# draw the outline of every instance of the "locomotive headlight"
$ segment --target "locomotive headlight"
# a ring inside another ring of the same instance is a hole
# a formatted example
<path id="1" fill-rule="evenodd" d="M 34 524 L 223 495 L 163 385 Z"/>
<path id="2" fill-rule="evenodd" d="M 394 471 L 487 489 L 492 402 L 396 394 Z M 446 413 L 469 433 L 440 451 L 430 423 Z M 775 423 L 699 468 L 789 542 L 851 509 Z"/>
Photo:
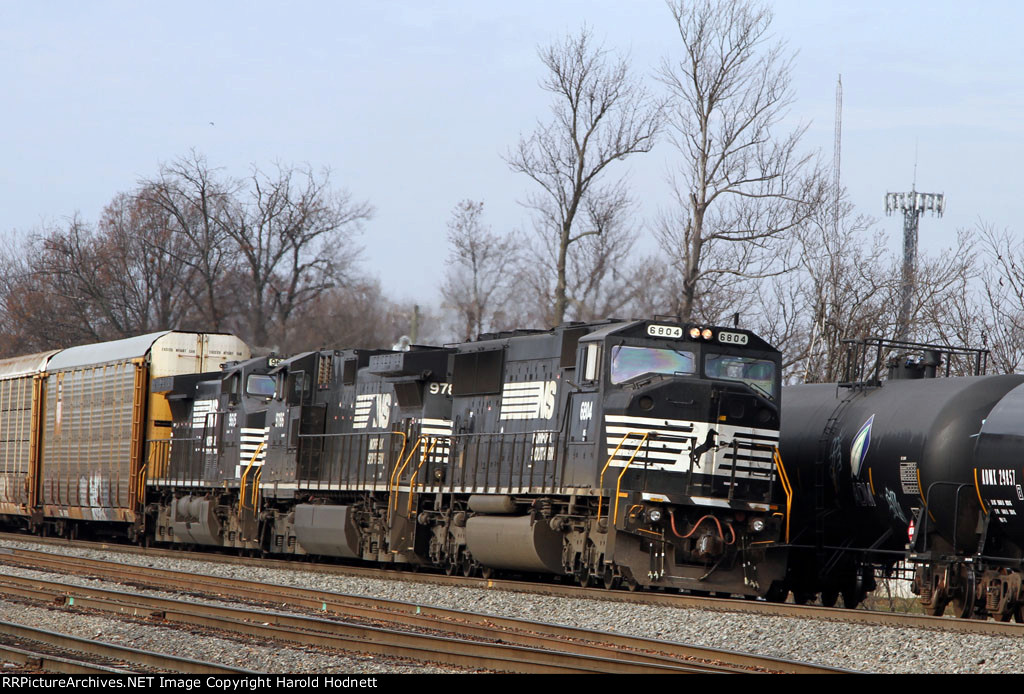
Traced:
<path id="1" fill-rule="evenodd" d="M 689 335 L 691 339 L 698 339 L 701 334 L 700 328 L 696 327 L 692 327 L 689 331 Z"/>
<path id="2" fill-rule="evenodd" d="M 757 533 L 763 532 L 766 526 L 766 522 L 763 518 L 759 517 L 755 517 L 750 520 L 749 527 L 752 532 Z"/>
<path id="3" fill-rule="evenodd" d="M 647 517 L 648 521 L 652 523 L 656 523 L 660 521 L 662 517 L 662 512 L 658 509 L 652 509 L 647 512 Z"/>
<path id="4" fill-rule="evenodd" d="M 705 340 L 711 340 L 712 336 L 712 330 L 708 328 L 704 328 L 701 333 L 701 337 Z"/>

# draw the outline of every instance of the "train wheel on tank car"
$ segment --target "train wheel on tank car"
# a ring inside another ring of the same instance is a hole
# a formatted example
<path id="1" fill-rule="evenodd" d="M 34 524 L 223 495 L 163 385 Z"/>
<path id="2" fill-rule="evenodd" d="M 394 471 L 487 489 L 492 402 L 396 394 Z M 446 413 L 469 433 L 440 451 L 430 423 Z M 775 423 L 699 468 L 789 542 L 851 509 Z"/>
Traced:
<path id="1" fill-rule="evenodd" d="M 960 572 L 960 588 L 956 592 L 951 602 L 954 614 L 957 618 L 971 618 L 975 616 L 976 596 L 976 579 L 974 571 L 969 568 L 963 568 Z"/>
<path id="2" fill-rule="evenodd" d="M 607 565 L 604 570 L 602 577 L 603 587 L 610 590 L 618 588 L 620 581 L 620 577 L 616 575 L 612 565 Z"/>

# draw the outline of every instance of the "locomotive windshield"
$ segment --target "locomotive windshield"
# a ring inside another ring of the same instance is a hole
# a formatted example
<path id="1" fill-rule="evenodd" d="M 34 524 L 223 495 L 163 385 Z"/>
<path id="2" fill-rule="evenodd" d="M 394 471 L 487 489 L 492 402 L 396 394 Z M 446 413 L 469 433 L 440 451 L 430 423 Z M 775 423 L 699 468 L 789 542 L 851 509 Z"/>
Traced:
<path id="1" fill-rule="evenodd" d="M 267 375 L 254 374 L 250 374 L 247 380 L 246 393 L 251 395 L 269 398 L 274 396 L 276 384 L 272 377 Z"/>
<path id="2" fill-rule="evenodd" d="M 771 397 L 775 397 L 776 366 L 772 361 L 741 356 L 717 354 L 712 353 L 705 356 L 705 373 L 708 378 L 739 381 L 745 383 Z"/>
<path id="3" fill-rule="evenodd" d="M 612 348 L 611 363 L 611 383 L 616 384 L 621 383 L 645 374 L 682 374 L 691 375 L 696 372 L 694 353 L 687 351 L 626 346 L 616 346 Z"/>

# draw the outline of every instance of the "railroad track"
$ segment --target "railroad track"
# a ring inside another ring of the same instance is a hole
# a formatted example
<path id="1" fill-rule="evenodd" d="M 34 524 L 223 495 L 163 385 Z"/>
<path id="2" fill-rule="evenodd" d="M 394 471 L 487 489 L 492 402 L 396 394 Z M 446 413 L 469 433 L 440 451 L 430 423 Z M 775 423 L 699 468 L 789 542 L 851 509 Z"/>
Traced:
<path id="1" fill-rule="evenodd" d="M 191 552 L 162 548 L 146 548 L 130 545 L 85 541 L 70 541 L 57 538 L 38 538 L 12 533 L 0 533 L 0 540 L 78 547 L 100 551 L 112 551 L 138 555 L 207 561 L 244 566 L 315 572 L 333 575 L 416 582 L 437 585 L 495 589 L 561 597 L 594 599 L 633 604 L 686 607 L 732 612 L 789 617 L 802 617 L 848 623 L 918 628 L 986 635 L 1024 635 L 1024 624 L 1006 623 L 858 609 L 830 608 L 818 606 L 644 591 L 611 590 L 573 585 L 504 579 L 452 576 L 434 573 L 328 563 L 247 557 L 211 552 Z"/>
<path id="2" fill-rule="evenodd" d="M 198 628 L 208 628 L 253 638 L 398 657 L 469 668 L 518 673 L 596 673 L 645 674 L 729 672 L 771 672 L 804 673 L 838 672 L 832 668 L 733 652 L 441 608 L 220 577 L 207 576 L 26 550 L 0 550 L 0 562 L 46 571 L 76 574 L 143 587 L 229 601 L 246 607 L 216 605 L 102 589 L 0 575 L 0 593 L 36 601 L 58 601 L 64 605 L 116 613 Z M 307 611 L 306 615 L 280 612 L 282 608 Z"/>
<path id="3" fill-rule="evenodd" d="M 246 670 L 192 659 L 158 653 L 36 628 L 0 620 L 0 658 L 23 666 L 25 670 L 71 674 L 130 674 L 148 672 L 166 672 L 194 674 L 256 674 Z"/>

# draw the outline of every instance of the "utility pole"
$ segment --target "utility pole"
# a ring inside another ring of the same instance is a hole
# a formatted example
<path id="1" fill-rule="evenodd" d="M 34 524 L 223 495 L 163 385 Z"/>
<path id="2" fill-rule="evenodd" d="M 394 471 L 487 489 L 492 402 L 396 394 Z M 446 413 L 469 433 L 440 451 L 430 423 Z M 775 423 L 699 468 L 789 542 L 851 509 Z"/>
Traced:
<path id="1" fill-rule="evenodd" d="M 915 184 L 909 193 L 887 193 L 885 199 L 885 208 L 887 217 L 895 212 L 902 212 L 904 216 L 904 252 L 901 283 L 901 304 L 897 324 L 896 340 L 907 341 L 909 336 L 912 299 L 916 280 L 916 263 L 918 239 L 919 216 L 929 210 L 938 217 L 942 216 L 944 209 L 944 194 L 922 193 L 916 191 L 916 163 L 915 166 Z"/>

